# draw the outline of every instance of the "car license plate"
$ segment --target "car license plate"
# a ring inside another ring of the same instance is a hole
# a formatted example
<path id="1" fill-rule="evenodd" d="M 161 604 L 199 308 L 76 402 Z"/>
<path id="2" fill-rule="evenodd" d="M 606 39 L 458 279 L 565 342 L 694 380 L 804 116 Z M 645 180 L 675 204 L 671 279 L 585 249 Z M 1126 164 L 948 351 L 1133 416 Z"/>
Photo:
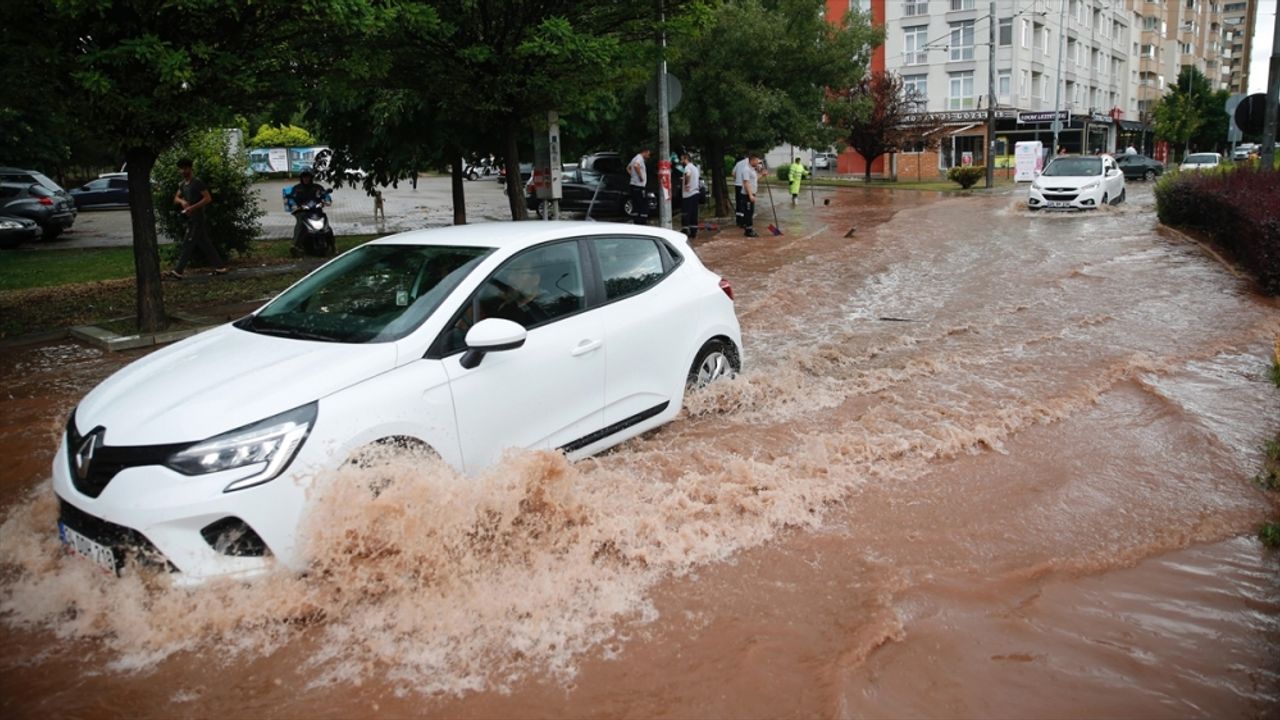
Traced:
<path id="1" fill-rule="evenodd" d="M 1050 201 L 1046 203 L 1046 207 L 1051 208 L 1069 208 L 1071 203 L 1063 201 Z"/>
<path id="2" fill-rule="evenodd" d="M 104 570 L 116 575 L 117 569 L 115 556 L 112 549 L 102 545 L 84 536 L 60 521 L 58 527 L 60 539 L 69 552 L 79 555 L 97 564 Z"/>

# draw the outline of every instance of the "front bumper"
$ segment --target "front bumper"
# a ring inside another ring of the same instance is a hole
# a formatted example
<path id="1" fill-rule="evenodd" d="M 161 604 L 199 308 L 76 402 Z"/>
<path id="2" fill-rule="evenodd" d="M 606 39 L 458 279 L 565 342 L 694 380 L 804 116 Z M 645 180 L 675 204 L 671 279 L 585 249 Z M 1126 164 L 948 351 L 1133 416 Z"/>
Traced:
<path id="1" fill-rule="evenodd" d="M 196 584 L 214 577 L 250 577 L 267 571 L 279 564 L 296 568 L 301 562 L 295 532 L 306 500 L 306 488 L 288 472 L 267 483 L 228 493 L 223 490 L 231 481 L 244 474 L 244 469 L 188 477 L 161 465 L 143 465 L 121 468 L 101 489 L 78 486 L 72 475 L 68 438 L 65 432 L 52 468 L 53 488 L 63 508 L 59 520 L 81 535 L 113 550 L 118 560 L 131 553 L 170 566 L 181 584 Z M 305 466 L 301 451 L 289 470 Z M 244 543 L 247 527 L 256 546 Z"/>
<path id="2" fill-rule="evenodd" d="M 1038 188 L 1033 186 L 1029 189 L 1028 206 L 1032 209 L 1041 209 L 1078 210 L 1097 209 L 1101 204 L 1103 192 L 1101 187 L 1085 190 L 1046 187 Z"/>

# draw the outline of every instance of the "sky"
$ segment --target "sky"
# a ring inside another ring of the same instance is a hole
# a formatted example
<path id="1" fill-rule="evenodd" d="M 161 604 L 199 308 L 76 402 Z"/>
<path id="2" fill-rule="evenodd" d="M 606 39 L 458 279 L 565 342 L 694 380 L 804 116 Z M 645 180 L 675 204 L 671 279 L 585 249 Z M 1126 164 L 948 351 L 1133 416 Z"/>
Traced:
<path id="1" fill-rule="evenodd" d="M 1269 65 L 1275 29 L 1275 16 L 1277 0 L 1260 0 L 1255 21 L 1255 32 L 1252 43 L 1249 76 L 1249 93 L 1265 93 L 1268 79 Z"/>

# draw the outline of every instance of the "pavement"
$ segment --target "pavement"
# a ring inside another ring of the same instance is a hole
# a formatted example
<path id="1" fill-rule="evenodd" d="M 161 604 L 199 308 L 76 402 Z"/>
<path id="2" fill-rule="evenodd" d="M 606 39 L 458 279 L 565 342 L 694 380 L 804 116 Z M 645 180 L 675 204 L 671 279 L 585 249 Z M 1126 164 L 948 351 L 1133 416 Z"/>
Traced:
<path id="1" fill-rule="evenodd" d="M 333 204 L 327 211 L 331 224 L 339 235 L 394 232 L 451 225 L 453 220 L 451 180 L 448 176 L 419 177 L 416 189 L 406 181 L 396 187 L 382 187 L 386 221 L 381 222 L 374 219 L 374 200 L 361 188 L 340 187 L 333 191 Z M 25 245 L 26 249 L 64 249 L 125 246 L 133 244 L 129 209 L 80 210 L 73 227 L 54 240 Z M 494 178 L 464 182 L 468 222 L 508 220 L 510 216 L 506 196 Z M 262 238 L 286 238 L 291 236 L 295 219 L 283 209 L 282 191 L 297 181 L 269 180 L 255 184 L 260 206 L 265 212 L 262 222 Z M 172 242 L 170 238 L 160 237 L 160 245 Z"/>

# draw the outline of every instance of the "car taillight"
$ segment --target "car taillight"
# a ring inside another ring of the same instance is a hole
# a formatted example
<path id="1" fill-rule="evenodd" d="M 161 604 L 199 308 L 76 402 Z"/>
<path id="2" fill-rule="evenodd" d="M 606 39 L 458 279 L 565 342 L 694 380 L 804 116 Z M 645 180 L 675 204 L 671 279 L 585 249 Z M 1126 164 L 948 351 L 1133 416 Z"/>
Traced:
<path id="1" fill-rule="evenodd" d="M 38 200 L 39 204 L 46 206 L 51 206 L 54 204 L 52 199 L 48 197 L 39 197 Z"/>
<path id="2" fill-rule="evenodd" d="M 719 283 L 720 289 L 728 296 L 730 300 L 734 300 L 734 295 L 732 287 L 730 283 L 725 279 L 721 279 Z"/>

